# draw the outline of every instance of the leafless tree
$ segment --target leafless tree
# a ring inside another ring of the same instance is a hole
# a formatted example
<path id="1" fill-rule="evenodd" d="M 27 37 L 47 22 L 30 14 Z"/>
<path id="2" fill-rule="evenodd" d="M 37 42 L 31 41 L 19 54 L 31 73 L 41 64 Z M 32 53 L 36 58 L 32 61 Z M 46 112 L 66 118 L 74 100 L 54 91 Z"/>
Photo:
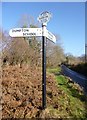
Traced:
<path id="1" fill-rule="evenodd" d="M 56 44 L 56 45 L 49 41 L 48 40 L 47 47 L 47 66 L 49 67 L 54 66 L 52 67 L 56 67 L 60 64 L 62 63 L 60 62 L 63 62 L 65 58 L 64 56 L 64 52 L 62 48 L 59 44 Z"/>

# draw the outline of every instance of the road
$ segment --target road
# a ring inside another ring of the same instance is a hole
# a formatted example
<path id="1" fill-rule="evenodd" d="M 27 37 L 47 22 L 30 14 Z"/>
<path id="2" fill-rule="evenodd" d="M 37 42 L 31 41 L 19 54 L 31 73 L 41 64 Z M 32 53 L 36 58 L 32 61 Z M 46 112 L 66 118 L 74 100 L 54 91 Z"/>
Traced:
<path id="1" fill-rule="evenodd" d="M 63 74 L 71 78 L 74 82 L 78 83 L 81 87 L 83 87 L 84 90 L 87 95 L 87 78 L 85 76 L 81 75 L 80 74 L 76 72 L 71 70 L 64 65 L 61 66 Z"/>

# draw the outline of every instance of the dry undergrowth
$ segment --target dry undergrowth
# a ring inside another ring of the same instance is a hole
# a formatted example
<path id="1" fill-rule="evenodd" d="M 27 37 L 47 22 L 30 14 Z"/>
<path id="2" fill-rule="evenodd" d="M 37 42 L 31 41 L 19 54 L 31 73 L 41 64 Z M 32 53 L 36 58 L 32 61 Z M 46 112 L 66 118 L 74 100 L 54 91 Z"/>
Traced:
<path id="1" fill-rule="evenodd" d="M 46 81 L 47 87 L 47 108 L 44 110 L 42 110 L 42 72 L 41 68 L 31 67 L 26 65 L 21 68 L 17 66 L 7 66 L 3 67 L 2 74 L 2 118 L 54 118 L 66 118 L 70 116 L 72 112 L 70 106 L 70 99 L 68 95 L 62 90 L 60 89 L 58 84 L 56 80 L 55 81 L 55 77 L 53 74 L 49 74 L 47 73 Z M 79 87 L 75 85 L 74 85 L 77 89 Z M 69 81 L 71 83 L 69 79 L 67 78 Z"/>
<path id="2" fill-rule="evenodd" d="M 42 107 L 42 82 L 41 69 L 39 68 L 34 68 L 26 66 L 24 66 L 21 68 L 17 66 L 8 66 L 3 68 L 2 81 L 2 98 L 3 96 L 2 105 L 2 114 L 3 118 L 28 118 L 37 117 L 41 117 L 41 115 L 40 115 L 42 111 L 41 109 Z M 47 105 L 54 105 L 58 106 L 56 102 L 55 104 L 55 101 L 52 101 L 53 97 L 59 96 L 58 93 L 59 95 L 61 91 L 58 91 L 58 88 L 54 80 L 53 81 L 54 77 L 53 75 L 48 75 L 47 78 Z"/>

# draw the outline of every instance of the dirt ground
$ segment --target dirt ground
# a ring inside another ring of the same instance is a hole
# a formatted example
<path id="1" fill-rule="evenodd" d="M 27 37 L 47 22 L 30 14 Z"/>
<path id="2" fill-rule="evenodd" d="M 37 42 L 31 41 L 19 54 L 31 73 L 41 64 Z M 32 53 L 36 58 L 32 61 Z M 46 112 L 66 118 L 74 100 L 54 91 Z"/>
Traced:
<path id="1" fill-rule="evenodd" d="M 39 68 L 34 68 L 27 66 L 22 66 L 22 68 L 21 68 L 17 66 L 6 66 L 8 67 L 3 67 L 2 74 L 2 118 L 32 118 L 43 117 L 42 112 L 42 78 L 41 71 L 43 71 Z M 54 79 L 54 76 L 52 75 L 47 75 L 47 82 L 46 80 L 47 88 L 47 106 L 51 105 L 50 104 L 57 108 L 58 108 L 58 104 L 57 100 L 55 101 L 51 100 L 55 97 L 58 99 L 58 97 L 60 94 L 61 92 L 63 95 L 62 91 L 59 91 L 57 86 L 56 81 L 52 80 Z"/>

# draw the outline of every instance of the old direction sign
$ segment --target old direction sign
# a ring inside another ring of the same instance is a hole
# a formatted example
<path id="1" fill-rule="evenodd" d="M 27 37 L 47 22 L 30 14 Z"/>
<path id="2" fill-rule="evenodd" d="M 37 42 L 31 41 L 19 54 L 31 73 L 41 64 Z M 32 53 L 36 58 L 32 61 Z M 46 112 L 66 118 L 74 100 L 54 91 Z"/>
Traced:
<path id="1" fill-rule="evenodd" d="M 41 13 L 37 19 L 39 22 L 44 23 L 48 23 L 50 19 L 52 16 L 50 12 L 46 11 L 42 13 Z"/>
<path id="2" fill-rule="evenodd" d="M 42 36 L 42 28 L 13 28 L 15 29 L 11 29 L 9 32 L 9 35 L 12 37 L 23 37 L 36 36 Z"/>
<path id="3" fill-rule="evenodd" d="M 55 43 L 56 43 L 56 38 L 52 33 L 47 30 L 46 31 L 45 33 L 47 34 L 45 36 L 50 40 Z"/>
<path id="4" fill-rule="evenodd" d="M 13 28 L 15 29 L 11 29 L 9 32 L 9 35 L 12 37 L 25 37 L 35 36 L 39 37 L 37 36 L 42 36 L 42 28 Z M 44 33 L 45 32 L 44 36 L 50 40 L 55 43 L 56 41 L 56 37 L 50 32 L 46 29 L 45 29 Z"/>

